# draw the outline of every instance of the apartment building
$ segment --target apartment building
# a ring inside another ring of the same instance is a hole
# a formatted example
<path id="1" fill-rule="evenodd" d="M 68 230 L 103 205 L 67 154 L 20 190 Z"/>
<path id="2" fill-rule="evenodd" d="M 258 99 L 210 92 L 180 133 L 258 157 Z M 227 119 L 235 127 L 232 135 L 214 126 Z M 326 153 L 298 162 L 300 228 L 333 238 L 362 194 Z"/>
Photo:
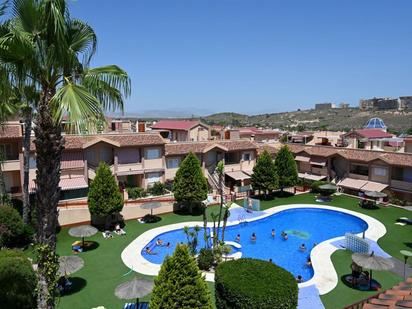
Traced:
<path id="1" fill-rule="evenodd" d="M 189 152 L 195 153 L 201 162 L 202 168 L 211 185 L 216 187 L 216 176 L 214 172 L 217 163 L 221 160 L 225 161 L 226 180 L 227 188 L 235 191 L 235 187 L 247 185 L 256 159 L 258 146 L 254 142 L 245 140 L 227 141 L 177 142 L 171 142 L 165 139 L 156 131 L 141 133 L 113 133 L 82 135 L 65 135 L 65 148 L 62 154 L 60 187 L 62 191 L 61 200 L 86 197 L 89 183 L 95 177 L 97 167 L 101 161 L 109 165 L 121 187 L 133 186 L 146 188 L 159 181 L 173 180 L 180 163 Z M 6 191 L 16 198 L 21 197 L 23 178 L 22 131 L 20 123 L 6 125 L 0 132 L 0 145 L 4 148 L 5 158 L 3 166 L 3 173 L 6 185 Z M 36 169 L 35 146 L 32 141 L 31 148 L 29 176 L 30 180 L 29 187 L 31 193 L 36 191 Z"/>
<path id="2" fill-rule="evenodd" d="M 398 153 L 358 149 L 338 148 L 333 147 L 300 145 L 290 144 L 289 146 L 295 155 L 295 159 L 298 165 L 299 177 L 311 180 L 334 180 L 340 186 L 349 192 L 368 191 L 387 191 L 393 193 L 406 200 L 412 201 L 412 155 L 405 153 Z"/>
<path id="3" fill-rule="evenodd" d="M 362 110 L 397 110 L 399 107 L 399 103 L 398 99 L 392 98 L 378 98 L 374 97 L 376 98 L 366 99 L 361 99 L 359 102 L 359 108 Z"/>
<path id="4" fill-rule="evenodd" d="M 352 148 L 362 149 L 383 151 L 384 150 L 391 150 L 395 146 L 397 141 L 399 144 L 398 148 L 402 147 L 402 141 L 396 138 L 396 136 L 385 131 L 380 129 L 360 129 L 354 130 L 342 135 L 342 138 L 347 146 L 347 147 Z"/>

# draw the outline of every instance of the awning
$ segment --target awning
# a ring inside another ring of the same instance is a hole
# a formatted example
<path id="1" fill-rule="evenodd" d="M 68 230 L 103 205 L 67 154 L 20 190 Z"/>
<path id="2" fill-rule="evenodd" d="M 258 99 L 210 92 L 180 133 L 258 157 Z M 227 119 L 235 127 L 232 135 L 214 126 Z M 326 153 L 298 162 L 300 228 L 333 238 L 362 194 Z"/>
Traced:
<path id="1" fill-rule="evenodd" d="M 366 192 L 367 191 L 375 191 L 380 192 L 385 189 L 389 185 L 376 182 L 368 181 L 361 189 L 361 190 Z"/>
<path id="2" fill-rule="evenodd" d="M 226 172 L 225 174 L 230 177 L 234 179 L 235 180 L 241 180 L 250 179 L 251 177 L 245 173 L 241 171 L 234 171 L 232 172 Z"/>
<path id="3" fill-rule="evenodd" d="M 337 185 L 340 186 L 357 190 L 359 190 L 369 181 L 356 179 L 350 178 L 344 178 L 344 179 L 338 182 Z"/>
<path id="4" fill-rule="evenodd" d="M 298 177 L 300 178 L 304 178 L 305 179 L 317 181 L 322 180 L 326 178 L 326 176 L 319 175 L 315 175 L 306 173 L 298 173 Z"/>
<path id="5" fill-rule="evenodd" d="M 325 158 L 321 158 L 317 157 L 319 158 L 311 158 L 310 160 L 310 164 L 315 165 L 322 166 L 326 166 L 326 164 L 327 160 Z"/>
<path id="6" fill-rule="evenodd" d="M 299 155 L 295 157 L 295 161 L 305 162 L 309 162 L 310 160 L 310 158 L 309 157 L 301 156 L 300 157 Z"/>
<path id="7" fill-rule="evenodd" d="M 89 186 L 83 177 L 78 177 L 76 178 L 65 178 L 60 180 L 59 185 L 63 191 L 68 190 L 72 190 L 86 188 Z M 31 193 L 35 192 L 36 186 L 35 181 L 31 179 L 29 186 L 29 190 Z"/>

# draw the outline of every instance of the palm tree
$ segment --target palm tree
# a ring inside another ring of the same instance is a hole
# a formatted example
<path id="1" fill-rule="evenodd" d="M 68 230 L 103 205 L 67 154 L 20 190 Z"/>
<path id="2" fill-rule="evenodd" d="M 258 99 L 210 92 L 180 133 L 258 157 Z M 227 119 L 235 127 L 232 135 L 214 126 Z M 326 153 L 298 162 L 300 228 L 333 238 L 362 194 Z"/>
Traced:
<path id="1" fill-rule="evenodd" d="M 66 116 L 74 126 L 91 128 L 104 118 L 104 110 L 123 108 L 123 97 L 130 95 L 130 80 L 126 72 L 114 65 L 90 69 L 90 62 L 96 50 L 97 40 L 93 29 L 82 21 L 71 18 L 65 0 L 14 0 L 11 5 L 10 18 L 0 25 L 0 62 L 13 69 L 18 77 L 18 82 L 22 82 L 26 85 L 35 85 L 40 97 L 35 105 L 35 139 L 37 172 L 36 173 L 36 185 L 37 243 L 50 248 L 40 251 L 55 254 L 57 218 L 57 206 L 60 195 L 60 164 L 62 151 L 64 147 L 64 140 L 61 134 L 61 119 Z M 51 263 L 38 263 L 39 287 L 38 308 L 54 308 L 54 288 L 56 268 L 49 265 Z M 50 260 L 48 256 L 40 256 L 39 261 Z"/>
<path id="2" fill-rule="evenodd" d="M 219 238 L 219 234 L 220 226 L 222 218 L 222 214 L 224 201 L 224 164 L 223 160 L 219 161 L 217 165 L 215 170 L 218 175 L 219 189 L 220 199 L 219 214 L 217 220 L 218 220 L 217 224 L 216 235 L 215 235 L 218 242 Z"/>

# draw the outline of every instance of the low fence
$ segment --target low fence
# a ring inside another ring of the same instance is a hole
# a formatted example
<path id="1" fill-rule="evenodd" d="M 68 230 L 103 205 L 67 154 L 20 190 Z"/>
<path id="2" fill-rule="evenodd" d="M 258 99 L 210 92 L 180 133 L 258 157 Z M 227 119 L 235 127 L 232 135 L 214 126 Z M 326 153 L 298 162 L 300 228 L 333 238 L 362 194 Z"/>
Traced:
<path id="1" fill-rule="evenodd" d="M 125 201 L 123 209 L 121 213 L 125 220 L 135 219 L 140 218 L 151 212 L 149 210 L 141 208 L 142 205 L 149 202 L 159 202 L 161 206 L 153 210 L 153 214 L 159 215 L 173 212 L 174 197 L 168 194 L 167 196 L 144 198 L 133 200 L 130 199 Z M 87 199 L 78 199 L 80 200 L 63 201 L 59 203 L 58 207 L 59 215 L 58 219 L 61 226 L 67 226 L 85 223 L 90 223 L 91 219 L 87 203 Z"/>

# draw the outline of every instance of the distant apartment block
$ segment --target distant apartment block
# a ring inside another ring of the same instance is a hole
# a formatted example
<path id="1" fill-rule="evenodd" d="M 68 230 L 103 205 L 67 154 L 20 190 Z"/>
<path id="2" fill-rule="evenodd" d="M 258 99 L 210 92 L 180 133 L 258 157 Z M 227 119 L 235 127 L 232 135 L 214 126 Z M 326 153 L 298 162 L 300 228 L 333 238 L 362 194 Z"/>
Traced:
<path id="1" fill-rule="evenodd" d="M 315 104 L 315 110 L 326 110 L 331 109 L 336 107 L 335 104 L 331 103 L 317 103 L 319 104 Z"/>
<path id="2" fill-rule="evenodd" d="M 397 98 L 381 98 L 361 99 L 359 102 L 359 108 L 362 110 L 412 110 L 412 96 L 404 96 Z"/>
<path id="3" fill-rule="evenodd" d="M 402 110 L 408 111 L 412 111 L 412 96 L 402 96 L 400 97 L 399 98 L 399 109 Z"/>
<path id="4" fill-rule="evenodd" d="M 339 108 L 344 109 L 346 109 L 350 107 L 349 103 L 348 103 L 343 102 L 339 104 Z"/>

